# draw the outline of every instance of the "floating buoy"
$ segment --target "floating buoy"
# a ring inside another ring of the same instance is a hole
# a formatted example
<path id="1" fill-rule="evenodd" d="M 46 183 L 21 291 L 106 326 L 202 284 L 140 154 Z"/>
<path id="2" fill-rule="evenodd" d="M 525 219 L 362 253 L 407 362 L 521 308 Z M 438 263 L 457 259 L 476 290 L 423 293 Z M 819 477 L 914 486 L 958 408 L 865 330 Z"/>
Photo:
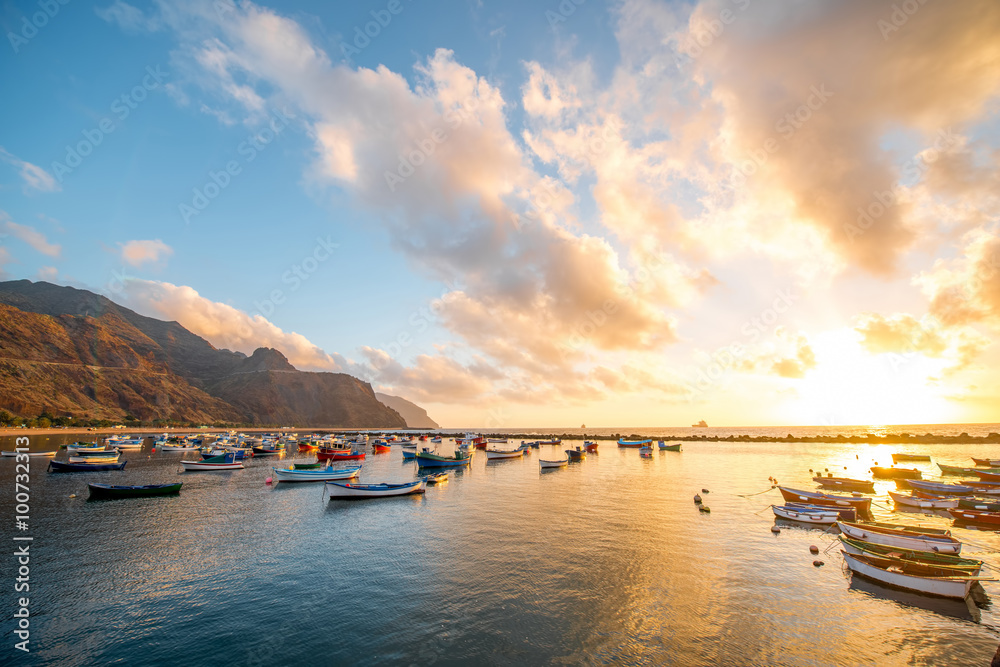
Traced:
<path id="1" fill-rule="evenodd" d="M 818 554 L 819 550 L 817 546 L 813 545 L 812 544 L 809 548 L 810 553 L 814 554 Z"/>
<path id="2" fill-rule="evenodd" d="M 779 534 L 781 531 L 779 530 L 781 529 L 776 526 L 772 526 L 771 528 L 771 532 L 775 534 Z"/>
<path id="3" fill-rule="evenodd" d="M 810 468 L 809 471 L 811 473 L 815 472 L 814 471 L 814 470 Z"/>
<path id="4" fill-rule="evenodd" d="M 709 507 L 705 505 L 699 505 L 699 510 L 704 513 L 710 513 L 711 511 Z"/>
<path id="5" fill-rule="evenodd" d="M 273 478 L 269 477 L 265 479 L 265 484 L 269 485 L 272 484 L 272 479 Z"/>
<path id="6" fill-rule="evenodd" d="M 702 491 L 702 493 L 708 494 L 709 492 L 709 490 L 704 488 L 700 491 Z"/>
<path id="7" fill-rule="evenodd" d="M 700 504 L 702 503 L 702 499 L 699 494 L 698 496 L 697 493 L 694 497 L 694 503 L 696 504 Z"/>
<path id="8" fill-rule="evenodd" d="M 152 447 L 151 450 L 151 452 L 156 452 L 156 448 L 154 447 Z"/>
<path id="9" fill-rule="evenodd" d="M 847 466 L 844 466 L 844 470 L 847 470 L 848 469 Z"/>
<path id="10" fill-rule="evenodd" d="M 820 567 L 824 565 L 824 562 L 820 560 L 815 560 L 814 559 L 813 564 L 816 567 Z"/>
<path id="11" fill-rule="evenodd" d="M 827 468 L 824 469 L 825 472 L 829 472 L 829 469 Z"/>
<path id="12" fill-rule="evenodd" d="M 71 494 L 70 493 L 69 498 L 73 498 L 77 497 L 76 494 Z"/>
<path id="13" fill-rule="evenodd" d="M 859 459 L 859 457 L 856 453 L 856 459 Z"/>

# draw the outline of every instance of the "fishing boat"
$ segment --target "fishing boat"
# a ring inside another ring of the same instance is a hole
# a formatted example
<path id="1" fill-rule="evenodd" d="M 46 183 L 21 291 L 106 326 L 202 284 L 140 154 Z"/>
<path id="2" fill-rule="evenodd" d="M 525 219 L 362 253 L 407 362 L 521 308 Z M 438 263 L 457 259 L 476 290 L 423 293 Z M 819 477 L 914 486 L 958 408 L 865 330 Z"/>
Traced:
<path id="1" fill-rule="evenodd" d="M 267 456 L 280 455 L 285 453 L 285 449 L 275 447 L 259 446 L 254 446 L 252 449 L 255 456 Z"/>
<path id="2" fill-rule="evenodd" d="M 823 510 L 801 509 L 784 506 L 778 506 L 776 505 L 772 507 L 774 515 L 783 519 L 807 523 L 825 525 L 831 525 L 837 522 L 840 517 L 836 510 Z"/>
<path id="3" fill-rule="evenodd" d="M 818 505 L 786 501 L 784 506 L 790 508 L 797 510 L 816 510 L 836 512 L 841 519 L 852 522 L 857 521 L 857 511 L 852 507 L 848 506 L 844 507 L 829 505 Z"/>
<path id="4" fill-rule="evenodd" d="M 450 478 L 447 472 L 439 472 L 437 473 L 431 473 L 423 477 L 423 479 L 427 485 L 433 485 L 447 482 Z"/>
<path id="5" fill-rule="evenodd" d="M 908 507 L 923 509 L 946 509 L 958 507 L 958 499 L 931 499 L 921 498 L 896 492 L 890 491 L 887 493 L 895 503 Z"/>
<path id="6" fill-rule="evenodd" d="M 196 461 L 181 460 L 180 463 L 185 471 L 215 471 L 241 469 L 244 468 L 243 462 L 235 460 L 235 456 L 231 453 L 224 455 Z"/>
<path id="7" fill-rule="evenodd" d="M 619 438 L 618 442 L 617 440 L 618 447 L 625 448 L 640 448 L 651 444 L 653 440 L 638 440 L 632 441 Z"/>
<path id="8" fill-rule="evenodd" d="M 186 443 L 166 444 L 159 445 L 159 449 L 162 451 L 192 451 L 200 448 L 201 445 L 193 444 L 193 442 L 184 442 Z"/>
<path id="9" fill-rule="evenodd" d="M 828 477 L 814 477 L 813 481 L 824 487 L 831 488 L 870 493 L 874 493 L 874 481 L 868 480 L 860 480 L 848 478 Z"/>
<path id="10" fill-rule="evenodd" d="M 569 462 L 569 457 L 559 460 L 547 460 L 539 459 L 540 467 L 542 469 L 552 469 L 559 468 L 567 466 Z"/>
<path id="11" fill-rule="evenodd" d="M 88 450 L 68 451 L 69 457 L 84 458 L 82 459 L 93 458 L 95 459 L 109 457 L 117 457 L 121 453 L 116 449 L 103 449 L 101 450 Z"/>
<path id="12" fill-rule="evenodd" d="M 930 455 L 902 453 L 893 453 L 891 457 L 894 463 L 898 463 L 901 461 L 923 461 L 930 462 L 931 458 Z"/>
<path id="13" fill-rule="evenodd" d="M 589 453 L 598 453 L 598 443 L 590 441 L 585 441 L 584 445 L 584 449 Z"/>
<path id="14" fill-rule="evenodd" d="M 354 460 L 365 459 L 365 453 L 358 450 L 354 450 L 347 448 L 320 448 L 317 453 L 317 457 L 319 461 L 324 461 L 331 460 L 335 461 Z"/>
<path id="15" fill-rule="evenodd" d="M 506 450 L 499 450 L 487 448 L 486 451 L 487 460 L 494 460 L 507 459 L 522 458 L 525 451 L 524 449 Z"/>
<path id="16" fill-rule="evenodd" d="M 976 582 L 991 579 L 959 573 L 952 569 L 867 554 L 852 554 L 842 550 L 841 552 L 848 566 L 854 573 L 874 580 L 887 585 L 940 597 L 965 599 Z"/>
<path id="17" fill-rule="evenodd" d="M 570 460 L 571 461 L 580 461 L 587 457 L 586 456 L 587 452 L 579 446 L 574 449 L 569 449 L 565 450 L 566 453 Z"/>
<path id="18" fill-rule="evenodd" d="M 107 444 L 117 449 L 131 451 L 141 449 L 144 442 L 144 438 L 134 438 L 130 439 L 123 439 L 114 441 L 113 446 L 111 442 Z"/>
<path id="19" fill-rule="evenodd" d="M 983 471 L 1000 473 L 1000 468 L 979 469 L 968 467 L 946 465 L 937 463 L 942 475 L 954 475 L 970 477 L 974 477 L 976 472 Z"/>
<path id="20" fill-rule="evenodd" d="M 301 452 L 307 452 L 314 451 L 318 450 L 320 445 L 314 441 L 309 441 L 305 442 L 298 442 L 298 450 Z"/>
<path id="21" fill-rule="evenodd" d="M 779 490 L 786 502 L 796 502 L 827 506 L 852 507 L 861 515 L 866 516 L 870 514 L 871 498 L 861 497 L 849 497 L 827 494 L 820 492 L 803 491 L 779 486 Z"/>
<path id="22" fill-rule="evenodd" d="M 418 465 L 422 467 L 457 467 L 469 465 L 471 463 L 473 456 L 472 452 L 464 452 L 460 451 L 456 452 L 450 457 L 431 452 L 428 448 L 425 448 L 416 454 Z"/>
<path id="23" fill-rule="evenodd" d="M 843 533 L 854 539 L 905 549 L 910 549 L 940 553 L 960 554 L 963 543 L 949 535 L 931 534 L 887 528 L 866 524 L 838 521 L 837 525 Z"/>
<path id="24" fill-rule="evenodd" d="M 91 464 L 117 462 L 120 457 L 120 453 L 114 452 L 115 453 L 98 456 L 68 456 L 68 463 L 79 464 Z"/>
<path id="25" fill-rule="evenodd" d="M 179 494 L 182 486 L 181 482 L 175 483 L 133 486 L 121 486 L 93 483 L 88 484 L 90 499 L 112 499 L 172 495 Z"/>
<path id="26" fill-rule="evenodd" d="M 652 456 L 652 446 L 644 446 L 639 448 L 639 452 L 640 456 L 648 458 Z"/>
<path id="27" fill-rule="evenodd" d="M 990 467 L 1000 467 L 1000 459 L 983 459 L 979 458 L 971 457 L 974 462 L 975 466 Z"/>
<path id="28" fill-rule="evenodd" d="M 1000 482 L 1000 473 L 991 472 L 986 470 L 977 470 L 973 473 L 979 477 L 980 481 L 989 482 Z"/>
<path id="29" fill-rule="evenodd" d="M 869 469 L 875 478 L 886 479 L 922 479 L 922 474 L 920 470 L 903 468 L 874 466 Z"/>
<path id="30" fill-rule="evenodd" d="M 353 499 L 396 496 L 419 494 L 424 492 L 425 483 L 423 478 L 412 482 L 397 484 L 386 483 L 374 484 L 360 484 L 336 482 L 326 482 L 326 491 L 331 499 Z"/>
<path id="31" fill-rule="evenodd" d="M 956 521 L 967 522 L 1000 526 L 1000 512 L 995 512 L 971 509 L 949 509 L 947 510 Z"/>
<path id="32" fill-rule="evenodd" d="M 402 451 L 402 456 L 404 460 L 416 460 L 416 449 L 410 449 L 404 448 Z"/>
<path id="33" fill-rule="evenodd" d="M 853 539 L 842 534 L 838 536 L 844 550 L 851 554 L 874 555 L 958 569 L 963 570 L 973 575 L 978 575 L 984 563 L 981 560 L 966 558 L 960 556 L 915 550 L 907 550 Z"/>
<path id="34" fill-rule="evenodd" d="M 280 481 L 296 481 L 303 482 L 340 480 L 356 478 L 360 473 L 362 466 L 358 465 L 336 469 L 331 466 L 319 469 L 277 468 L 272 468 L 275 477 Z"/>
<path id="35" fill-rule="evenodd" d="M 432 438 L 431 437 L 431 442 L 434 443 L 441 443 L 443 439 L 442 438 L 441 436 L 436 436 Z"/>
<path id="36" fill-rule="evenodd" d="M 973 489 L 973 495 L 977 495 L 1000 496 L 1000 482 L 991 482 L 966 480 L 960 485 L 969 487 Z M 962 495 L 970 495 L 968 494 L 959 494 Z"/>
<path id="37" fill-rule="evenodd" d="M 293 470 L 314 470 L 322 468 L 327 466 L 327 464 L 323 462 L 318 461 L 311 463 L 293 463 L 288 466 L 288 469 Z"/>
<path id="38" fill-rule="evenodd" d="M 958 507 L 964 509 L 969 509 L 992 512 L 1000 512 L 1000 503 L 996 502 L 989 502 L 973 498 L 958 498 Z"/>
<path id="39" fill-rule="evenodd" d="M 86 463 L 80 464 L 56 461 L 49 461 L 48 470 L 53 473 L 68 472 L 88 472 L 118 470 L 123 470 L 127 462 L 126 460 L 119 463 Z"/>
<path id="40" fill-rule="evenodd" d="M 108 448 L 103 445 L 100 445 L 96 443 L 82 442 L 78 442 L 67 445 L 65 447 L 69 453 L 84 451 L 106 451 Z"/>
<path id="41" fill-rule="evenodd" d="M 552 438 L 548 440 L 542 440 L 538 441 L 538 445 L 560 445 L 562 441 L 560 438 Z"/>
<path id="42" fill-rule="evenodd" d="M 902 488 L 908 487 L 924 491 L 942 495 L 974 495 L 975 489 L 971 486 L 960 484 L 953 484 L 914 480 L 896 480 L 897 487 Z"/>
<path id="43" fill-rule="evenodd" d="M 373 447 L 374 453 L 378 454 L 381 453 L 391 453 L 391 446 L 387 444 L 374 444 Z"/>
<path id="44" fill-rule="evenodd" d="M 18 456 L 39 457 L 52 457 L 57 456 L 58 450 L 53 451 L 30 452 L 4 451 L 0 452 L 3 457 L 14 457 Z"/>
<path id="45" fill-rule="evenodd" d="M 682 449 L 682 442 L 676 442 L 666 443 L 663 441 L 658 441 L 658 446 L 659 450 L 664 451 L 671 451 L 680 452 Z"/>
<path id="46" fill-rule="evenodd" d="M 487 442 L 491 444 L 509 444 L 509 439 L 503 438 L 487 438 Z"/>

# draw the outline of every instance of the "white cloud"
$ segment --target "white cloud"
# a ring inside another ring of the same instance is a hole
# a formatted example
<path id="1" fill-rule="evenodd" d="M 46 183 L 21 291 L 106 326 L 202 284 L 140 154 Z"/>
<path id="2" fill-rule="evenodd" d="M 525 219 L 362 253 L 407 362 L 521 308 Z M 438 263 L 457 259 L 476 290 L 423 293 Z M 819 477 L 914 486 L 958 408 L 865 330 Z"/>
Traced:
<path id="1" fill-rule="evenodd" d="M 25 184 L 24 190 L 27 194 L 32 191 L 43 192 L 54 192 L 62 189 L 54 177 L 42 168 L 20 159 L 0 146 L 0 158 L 17 168 Z"/>
<path id="2" fill-rule="evenodd" d="M 44 235 L 30 226 L 18 224 L 9 219 L 5 213 L 0 212 L 0 219 L 10 235 L 26 243 L 39 253 L 52 257 L 59 257 L 61 250 L 61 245 L 49 243 Z"/>
<path id="3" fill-rule="evenodd" d="M 143 264 L 164 261 L 173 254 L 173 249 L 161 240 L 132 240 L 120 245 L 122 260 L 133 267 L 137 267 Z"/>

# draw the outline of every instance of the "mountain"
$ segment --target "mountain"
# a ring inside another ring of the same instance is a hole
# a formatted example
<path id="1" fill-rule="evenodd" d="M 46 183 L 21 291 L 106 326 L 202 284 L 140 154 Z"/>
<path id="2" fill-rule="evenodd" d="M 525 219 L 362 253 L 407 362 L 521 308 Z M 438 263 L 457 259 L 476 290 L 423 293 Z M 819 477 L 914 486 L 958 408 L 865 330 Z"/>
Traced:
<path id="1" fill-rule="evenodd" d="M 34 416 L 46 410 L 53 414 L 95 418 L 122 419 L 127 413 L 145 421 L 157 419 L 203 423 L 219 421 L 265 425 L 292 425 L 356 428 L 404 428 L 406 423 L 402 416 L 378 400 L 370 385 L 346 374 L 297 371 L 279 351 L 260 347 L 252 356 L 217 348 L 178 324 L 145 317 L 90 291 L 22 280 L 0 282 L 0 407 L 22 416 Z"/>
<path id="2" fill-rule="evenodd" d="M 436 429 L 440 427 L 434 420 L 430 418 L 426 410 L 411 402 L 403 398 L 382 393 L 376 391 L 375 395 L 378 400 L 394 410 L 404 418 L 409 428 L 419 428 Z"/>

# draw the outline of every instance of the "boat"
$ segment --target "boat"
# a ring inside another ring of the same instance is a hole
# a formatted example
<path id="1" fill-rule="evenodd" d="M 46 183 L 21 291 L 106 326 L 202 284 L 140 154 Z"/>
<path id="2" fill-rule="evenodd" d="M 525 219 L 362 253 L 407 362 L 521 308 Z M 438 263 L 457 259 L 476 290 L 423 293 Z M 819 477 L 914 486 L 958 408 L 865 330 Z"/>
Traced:
<path id="1" fill-rule="evenodd" d="M 589 453 L 598 453 L 598 443 L 590 441 L 585 441 L 584 445 L 584 449 Z"/>
<path id="2" fill-rule="evenodd" d="M 324 467 L 328 464 L 318 461 L 313 463 L 293 463 L 288 466 L 288 469 L 293 470 L 312 470 L 319 469 Z"/>
<path id="3" fill-rule="evenodd" d="M 280 455 L 286 452 L 284 448 L 270 447 L 262 447 L 254 446 L 252 449 L 255 456 L 261 456 Z"/>
<path id="4" fill-rule="evenodd" d="M 984 564 L 981 560 L 966 558 L 960 556 L 915 550 L 907 550 L 853 539 L 842 534 L 838 537 L 844 549 L 853 554 L 869 554 L 893 558 L 906 561 L 922 562 L 928 564 L 965 570 L 971 574 L 978 574 Z"/>
<path id="5" fill-rule="evenodd" d="M 83 464 L 89 464 L 117 462 L 121 455 L 117 452 L 114 453 L 100 456 L 68 456 L 68 463 Z"/>
<path id="6" fill-rule="evenodd" d="M 436 436 L 429 440 L 433 443 L 441 443 L 443 439 L 442 438 L 441 436 Z"/>
<path id="7" fill-rule="evenodd" d="M 319 444 L 313 441 L 314 442 L 302 442 L 298 443 L 298 450 L 301 452 L 306 452 L 315 451 L 319 449 Z"/>
<path id="8" fill-rule="evenodd" d="M 692 424 L 692 428 L 706 428 L 709 426 L 708 425 L 704 420 L 700 420 L 700 421 L 694 424 Z"/>
<path id="9" fill-rule="evenodd" d="M 586 458 L 587 451 L 578 446 L 574 449 L 569 449 L 565 450 L 566 453 L 570 461 L 580 461 Z"/>
<path id="10" fill-rule="evenodd" d="M 384 453 L 391 453 L 391 445 L 377 443 L 373 445 L 373 450 L 375 454 Z"/>
<path id="11" fill-rule="evenodd" d="M 983 459 L 971 457 L 974 462 L 975 466 L 990 467 L 1000 467 L 1000 459 Z"/>
<path id="12" fill-rule="evenodd" d="M 552 438 L 548 440 L 541 440 L 537 441 L 537 445 L 560 445 L 562 442 L 560 438 Z"/>
<path id="13" fill-rule="evenodd" d="M 625 448 L 640 448 L 651 444 L 653 441 L 648 439 L 644 440 L 629 441 L 622 438 L 619 438 L 618 442 L 617 440 L 618 447 Z"/>
<path id="14" fill-rule="evenodd" d="M 88 472 L 118 470 L 123 470 L 127 462 L 126 460 L 119 463 L 86 463 L 80 464 L 56 461 L 49 461 L 48 470 L 55 473 L 62 472 Z"/>
<path id="15" fill-rule="evenodd" d="M 841 519 L 852 522 L 857 521 L 857 512 L 854 507 L 846 506 L 846 507 L 830 505 L 818 505 L 786 501 L 784 506 L 798 510 L 807 510 L 811 509 L 815 510 L 832 511 L 837 513 Z"/>
<path id="16" fill-rule="evenodd" d="M 937 463 L 942 475 L 957 475 L 970 477 L 974 477 L 976 473 L 981 471 L 990 472 L 995 472 L 1000 473 L 1000 468 L 979 469 L 968 467 L 946 465 Z"/>
<path id="17" fill-rule="evenodd" d="M 503 438 L 487 438 L 487 443 L 494 444 L 509 444 L 509 439 Z"/>
<path id="18" fill-rule="evenodd" d="M 351 499 L 396 496 L 419 494 L 424 492 L 425 483 L 423 478 L 412 482 L 397 484 L 386 483 L 374 484 L 360 484 L 336 482 L 331 481 L 326 483 L 326 491 L 331 499 Z"/>
<path id="19" fill-rule="evenodd" d="M 404 460 L 416 460 L 416 450 L 414 449 L 404 448 L 402 451 L 402 456 Z"/>
<path id="20" fill-rule="evenodd" d="M 890 491 L 888 493 L 894 502 L 903 506 L 924 509 L 946 509 L 958 507 L 958 499 L 927 499 Z"/>
<path id="21" fill-rule="evenodd" d="M 185 443 L 181 444 L 167 444 L 159 445 L 159 449 L 162 451 L 192 451 L 200 448 L 200 445 L 196 445 L 191 443 Z"/>
<path id="22" fill-rule="evenodd" d="M 901 461 L 922 461 L 931 462 L 931 455 L 902 453 L 894 453 L 890 456 L 895 464 Z"/>
<path id="23" fill-rule="evenodd" d="M 983 495 L 996 496 L 1000 495 L 1000 482 L 990 482 L 966 480 L 960 485 L 969 487 L 974 490 L 973 495 Z M 963 496 L 968 494 L 959 494 Z"/>
<path id="24" fill-rule="evenodd" d="M 57 456 L 58 450 L 53 451 L 30 452 L 4 451 L 0 452 L 3 457 L 14 457 L 18 456 L 39 457 L 52 457 Z"/>
<path id="25" fill-rule="evenodd" d="M 244 468 L 243 462 L 235 460 L 235 455 L 231 453 L 224 455 L 196 461 L 181 460 L 180 463 L 185 471 L 212 471 L 242 469 Z"/>
<path id="26" fill-rule="evenodd" d="M 141 449 L 144 442 L 144 438 L 135 438 L 131 439 L 123 439 L 114 441 L 113 445 L 109 442 L 108 444 L 119 450 L 128 450 L 128 451 Z"/>
<path id="27" fill-rule="evenodd" d="M 973 498 L 958 498 L 958 507 L 964 509 L 970 509 L 993 512 L 1000 512 L 1000 503 L 994 502 L 989 502 Z"/>
<path id="28" fill-rule="evenodd" d="M 639 453 L 641 457 L 648 458 L 652 456 L 652 446 L 644 446 L 639 448 Z"/>
<path id="29" fill-rule="evenodd" d="M 852 507 L 860 514 L 866 516 L 870 514 L 871 498 L 861 497 L 849 497 L 827 494 L 820 492 L 803 491 L 779 486 L 778 488 L 786 502 L 796 502 L 827 506 Z"/>
<path id="30" fill-rule="evenodd" d="M 908 487 L 924 491 L 942 495 L 974 495 L 975 489 L 971 486 L 959 484 L 953 484 L 914 480 L 896 480 L 897 487 L 904 488 Z"/>
<path id="31" fill-rule="evenodd" d="M 963 599 L 967 597 L 974 583 L 992 579 L 958 573 L 953 569 L 866 554 L 852 554 L 842 549 L 841 552 L 848 566 L 854 573 L 874 580 L 887 585 L 940 597 Z"/>
<path id="32" fill-rule="evenodd" d="M 437 473 L 431 473 L 423 477 L 423 479 L 427 485 L 433 485 L 447 482 L 450 478 L 447 472 L 439 472 Z"/>
<path id="33" fill-rule="evenodd" d="M 332 461 L 353 460 L 365 459 L 365 453 L 358 450 L 354 450 L 347 448 L 320 448 L 317 453 L 317 457 L 319 461 L 334 460 Z"/>
<path id="34" fill-rule="evenodd" d="M 68 450 L 68 456 L 82 458 L 98 458 L 112 456 L 118 456 L 119 454 L 118 449 L 85 449 L 83 450 Z"/>
<path id="35" fill-rule="evenodd" d="M 103 445 L 100 445 L 96 443 L 80 442 L 75 442 L 77 443 L 70 444 L 65 447 L 69 453 L 84 451 L 106 451 L 108 448 Z"/>
<path id="36" fill-rule="evenodd" d="M 972 509 L 948 509 L 949 514 L 957 521 L 1000 526 L 1000 512 L 996 512 Z"/>
<path id="37" fill-rule="evenodd" d="M 659 450 L 664 451 L 671 451 L 680 452 L 682 449 L 682 442 L 676 442 L 666 443 L 663 441 L 658 441 L 658 446 Z"/>
<path id="38" fill-rule="evenodd" d="M 949 535 L 931 534 L 887 528 L 866 524 L 838 521 L 837 525 L 843 533 L 854 539 L 900 548 L 941 553 L 960 554 L 963 543 Z"/>
<path id="39" fill-rule="evenodd" d="M 874 466 L 869 469 L 875 478 L 884 479 L 922 479 L 922 474 L 920 470 L 903 468 Z"/>
<path id="40" fill-rule="evenodd" d="M 979 481 L 990 482 L 1000 482 L 1000 473 L 991 472 L 986 470 L 977 470 L 973 473 L 979 477 Z"/>
<path id="41" fill-rule="evenodd" d="M 874 481 L 870 480 L 860 480 L 848 478 L 828 477 L 814 477 L 813 481 L 824 487 L 842 489 L 870 493 L 874 493 Z"/>
<path id="42" fill-rule="evenodd" d="M 559 460 L 547 460 L 539 459 L 540 469 L 551 469 L 563 467 L 567 466 L 569 462 L 569 457 Z"/>
<path id="43" fill-rule="evenodd" d="M 783 519 L 807 523 L 825 525 L 832 525 L 838 521 L 839 517 L 838 511 L 834 509 L 824 510 L 819 510 L 795 508 L 775 505 L 772 508 L 774 515 Z"/>
<path id="44" fill-rule="evenodd" d="M 339 468 L 328 467 L 319 469 L 312 469 L 272 468 L 274 475 L 278 481 L 298 481 L 302 482 L 317 481 L 325 481 L 351 479 L 357 477 L 360 473 L 362 465 Z"/>
<path id="45" fill-rule="evenodd" d="M 173 495 L 179 494 L 182 486 L 181 482 L 175 483 L 132 486 L 121 486 L 93 483 L 88 483 L 90 499 L 110 499 Z"/>
<path id="46" fill-rule="evenodd" d="M 498 450 L 487 448 L 486 451 L 487 460 L 511 459 L 516 458 L 522 458 L 524 454 L 525 450 L 520 448 L 513 450 Z"/>
<path id="47" fill-rule="evenodd" d="M 470 464 L 473 456 L 472 452 L 455 452 L 451 457 L 440 455 L 432 452 L 427 448 L 425 448 L 416 454 L 418 465 L 422 467 L 458 467 Z"/>

